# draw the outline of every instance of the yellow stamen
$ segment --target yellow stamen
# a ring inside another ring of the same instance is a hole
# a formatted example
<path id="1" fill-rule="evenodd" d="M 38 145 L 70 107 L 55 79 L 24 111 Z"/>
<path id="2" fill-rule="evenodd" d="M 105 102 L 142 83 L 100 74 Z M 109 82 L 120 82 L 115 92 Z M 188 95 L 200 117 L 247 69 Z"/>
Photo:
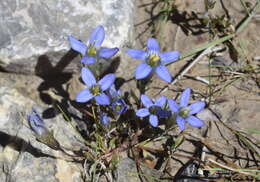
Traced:
<path id="1" fill-rule="evenodd" d="M 148 59 L 148 64 L 151 66 L 157 66 L 160 60 L 160 57 L 156 54 L 151 54 Z"/>
<path id="2" fill-rule="evenodd" d="M 115 107 L 116 112 L 117 111 L 120 111 L 122 107 L 120 104 L 117 104 Z"/>
<path id="3" fill-rule="evenodd" d="M 100 86 L 99 85 L 95 85 L 90 89 L 92 94 L 95 96 L 99 95 L 100 93 Z"/>
<path id="4" fill-rule="evenodd" d="M 179 116 L 184 117 L 182 118 L 186 118 L 188 115 L 190 111 L 189 109 L 185 108 L 181 109 L 179 112 Z"/>
<path id="5" fill-rule="evenodd" d="M 97 53 L 95 46 L 90 46 L 88 49 L 87 54 L 88 56 L 95 57 Z"/>

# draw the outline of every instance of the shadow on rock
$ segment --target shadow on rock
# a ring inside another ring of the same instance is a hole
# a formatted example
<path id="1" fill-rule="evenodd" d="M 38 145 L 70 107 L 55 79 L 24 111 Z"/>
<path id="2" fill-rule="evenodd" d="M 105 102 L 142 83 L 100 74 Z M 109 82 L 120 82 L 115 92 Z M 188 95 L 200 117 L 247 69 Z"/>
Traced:
<path id="1" fill-rule="evenodd" d="M 67 107 L 68 103 L 67 102 L 69 99 L 69 95 L 67 91 L 63 88 L 63 84 L 67 83 L 72 77 L 72 73 L 66 73 L 62 71 L 67 67 L 78 54 L 72 50 L 70 50 L 64 55 L 58 63 L 54 66 L 51 63 L 51 61 L 47 55 L 43 55 L 39 57 L 37 64 L 35 68 L 35 74 L 44 80 L 43 81 L 39 86 L 38 89 L 41 100 L 45 103 L 49 105 L 61 104 L 62 105 L 66 107 Z M 47 110 L 43 112 L 43 118 L 52 118 L 56 116 L 57 112 L 55 112 L 55 108 L 48 108 Z"/>
<path id="2" fill-rule="evenodd" d="M 41 157 L 45 157 L 56 158 L 55 156 L 52 156 L 48 154 L 46 154 L 42 152 L 38 149 L 34 147 L 29 143 L 27 142 L 23 139 L 16 136 L 13 136 L 8 134 L 1 131 L 0 132 L 0 136 L 1 140 L 0 141 L 0 145 L 3 147 L 9 146 L 15 150 L 21 152 L 27 152 L 31 154 L 35 157 L 37 158 Z"/>
<path id="3" fill-rule="evenodd" d="M 90 122 L 92 120 L 89 118 L 87 119 L 83 117 L 82 113 L 80 111 L 84 110 L 89 109 L 86 103 L 78 103 L 71 99 L 66 86 L 64 86 L 72 77 L 72 73 L 63 72 L 65 68 L 69 65 L 78 54 L 75 51 L 71 50 L 67 52 L 55 66 L 53 66 L 50 59 L 47 55 L 43 55 L 39 57 L 37 64 L 35 68 L 35 74 L 44 80 L 39 86 L 38 89 L 41 100 L 46 104 L 52 106 L 44 110 L 42 114 L 43 119 L 49 119 L 55 117 L 62 112 L 63 116 L 65 115 L 64 119 L 67 121 L 71 121 L 71 117 L 77 124 L 76 129 L 86 138 L 91 128 L 87 128 L 92 125 L 89 122 L 87 125 L 86 121 Z M 100 76 L 110 73 L 114 73 L 118 68 L 120 64 L 120 57 L 116 57 L 111 60 L 102 60 L 100 65 L 96 65 L 98 67 L 102 68 L 101 71 Z M 95 64 L 88 67 L 94 67 L 91 69 L 96 69 Z M 80 78 L 78 79 L 82 82 Z"/>

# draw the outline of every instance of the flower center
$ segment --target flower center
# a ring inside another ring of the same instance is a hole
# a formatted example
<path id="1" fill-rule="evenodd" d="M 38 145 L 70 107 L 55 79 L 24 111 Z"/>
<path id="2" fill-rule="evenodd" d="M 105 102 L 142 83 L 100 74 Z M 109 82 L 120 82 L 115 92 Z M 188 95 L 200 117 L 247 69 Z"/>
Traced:
<path id="1" fill-rule="evenodd" d="M 159 64 L 160 58 L 157 54 L 150 54 L 147 60 L 147 63 L 151 66 L 153 67 L 158 65 Z"/>
<path id="2" fill-rule="evenodd" d="M 112 104 L 113 110 L 118 113 L 120 114 L 124 113 L 127 109 L 126 104 L 123 99 L 119 99 L 113 103 Z"/>
<path id="3" fill-rule="evenodd" d="M 118 103 L 115 105 L 115 110 L 118 111 L 120 111 L 122 107 L 122 105 Z"/>
<path id="4" fill-rule="evenodd" d="M 155 106 L 151 106 L 149 109 L 150 114 L 156 115 L 157 113 L 157 107 Z"/>
<path id="5" fill-rule="evenodd" d="M 178 114 L 179 114 L 179 116 L 183 117 L 181 118 L 186 118 L 189 114 L 190 110 L 186 107 L 185 108 L 181 108 Z"/>
<path id="6" fill-rule="evenodd" d="M 90 92 L 95 96 L 98 96 L 99 95 L 101 90 L 99 85 L 95 85 L 90 88 Z"/>
<path id="7" fill-rule="evenodd" d="M 95 57 L 97 53 L 96 47 L 92 45 L 90 45 L 87 51 L 87 55 L 91 57 Z"/>

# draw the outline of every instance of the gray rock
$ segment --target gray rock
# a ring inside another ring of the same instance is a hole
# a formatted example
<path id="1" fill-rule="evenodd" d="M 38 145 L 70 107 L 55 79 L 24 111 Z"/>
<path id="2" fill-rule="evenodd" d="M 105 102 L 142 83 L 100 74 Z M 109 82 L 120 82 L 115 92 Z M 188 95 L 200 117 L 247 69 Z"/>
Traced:
<path id="1" fill-rule="evenodd" d="M 73 163 L 69 161 L 70 158 L 58 151 L 54 150 L 43 144 L 37 141 L 35 135 L 29 127 L 26 118 L 26 114 L 30 113 L 32 105 L 41 114 L 46 107 L 45 106 L 37 104 L 30 98 L 25 96 L 18 91 L 18 89 L 5 86 L 1 86 L 0 89 L 0 165 L 0 181 L 23 182 L 42 182 L 44 181 L 57 182 L 61 181 L 66 182 L 81 182 L 82 180 L 81 176 L 82 168 L 81 164 L 77 163 Z M 47 127 L 54 132 L 54 136 L 65 149 L 74 149 L 83 147 L 83 144 L 72 128 L 65 122 L 62 116 L 58 116 L 52 119 L 44 120 Z"/>
<path id="2" fill-rule="evenodd" d="M 33 100 L 38 104 L 42 104 L 42 102 L 40 98 L 39 99 L 39 94 L 37 90 L 40 85 L 43 81 L 42 79 L 36 76 L 29 75 L 31 76 L 26 75 L 10 73 L 6 73 L 0 72 L 0 85 L 3 87 L 13 88 L 17 90 L 17 92 L 25 97 L 27 97 Z"/>
<path id="3" fill-rule="evenodd" d="M 11 72 L 28 73 L 35 73 L 35 66 L 41 64 L 41 67 L 56 67 L 58 62 L 64 62 L 59 64 L 59 69 L 64 69 L 69 72 L 78 71 L 79 61 L 75 60 L 70 64 L 76 55 L 68 53 L 70 47 L 67 40 L 67 35 L 72 35 L 86 43 L 90 33 L 97 25 L 103 25 L 106 32 L 106 36 L 103 47 L 124 47 L 132 38 L 134 0 L 87 0 L 62 0 L 54 1 L 50 0 L 42 1 L 33 1 L 21 0 L 17 1 L 9 0 L 1 0 L 0 5 L 0 65 L 3 69 Z M 49 74 L 48 70 L 43 74 Z"/>
<path id="4" fill-rule="evenodd" d="M 117 182 L 139 182 L 140 180 L 137 169 L 135 161 L 129 158 L 124 158 L 123 160 L 122 158 L 118 164 L 117 171 L 117 175 L 118 177 Z M 162 177 L 162 173 L 154 169 L 148 167 L 144 165 L 140 165 L 141 169 L 142 169 L 141 171 L 143 172 L 140 176 L 150 180 L 151 181 L 159 181 L 160 177 L 161 175 Z"/>

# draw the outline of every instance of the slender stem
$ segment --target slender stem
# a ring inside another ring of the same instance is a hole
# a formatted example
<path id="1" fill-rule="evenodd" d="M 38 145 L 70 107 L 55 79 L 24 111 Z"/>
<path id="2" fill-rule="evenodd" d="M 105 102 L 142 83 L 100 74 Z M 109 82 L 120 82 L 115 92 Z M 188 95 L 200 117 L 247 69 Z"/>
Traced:
<path id="1" fill-rule="evenodd" d="M 246 172 L 242 171 L 243 170 L 233 168 L 217 162 L 210 158 L 207 159 L 207 160 L 214 164 L 226 169 L 232 171 L 242 174 L 249 176 L 260 177 L 257 175 Z"/>
<path id="2" fill-rule="evenodd" d="M 158 95 L 168 90 L 170 85 L 173 85 L 174 84 L 184 76 L 197 62 L 201 60 L 201 58 L 210 53 L 220 50 L 220 48 L 213 49 L 212 47 L 213 46 L 209 47 L 205 50 L 195 59 L 174 79 L 173 80 L 173 81 L 161 90 L 159 92 L 157 95 Z"/>

